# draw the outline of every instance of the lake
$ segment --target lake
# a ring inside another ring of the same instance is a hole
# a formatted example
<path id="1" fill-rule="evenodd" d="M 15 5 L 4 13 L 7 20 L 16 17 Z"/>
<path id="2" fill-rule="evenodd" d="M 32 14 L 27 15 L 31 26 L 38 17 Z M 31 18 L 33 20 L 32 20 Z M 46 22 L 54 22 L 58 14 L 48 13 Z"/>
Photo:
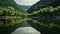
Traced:
<path id="1" fill-rule="evenodd" d="M 2 28 L 0 30 L 2 31 L 0 33 L 3 33 L 3 34 L 6 33 L 6 34 L 42 34 L 31 26 L 25 19 L 0 19 L 0 21 L 1 23 L 0 24 L 2 25 L 0 27 Z M 4 26 L 2 27 L 2 26 Z M 4 32 L 4 33 L 3 32 Z"/>

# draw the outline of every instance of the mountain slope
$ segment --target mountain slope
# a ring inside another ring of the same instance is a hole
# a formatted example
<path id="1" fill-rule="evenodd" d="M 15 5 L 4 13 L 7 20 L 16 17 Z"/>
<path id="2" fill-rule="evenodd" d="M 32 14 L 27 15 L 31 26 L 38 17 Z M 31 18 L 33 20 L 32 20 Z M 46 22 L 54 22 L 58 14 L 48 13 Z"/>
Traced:
<path id="1" fill-rule="evenodd" d="M 21 5 L 26 12 L 31 6 L 29 6 Z"/>
<path id="2" fill-rule="evenodd" d="M 34 11 L 36 11 L 40 9 L 45 7 L 50 6 L 57 7 L 55 6 L 60 5 L 60 0 L 41 0 L 35 4 L 26 12 L 31 13 Z"/>
<path id="3" fill-rule="evenodd" d="M 24 11 L 22 7 L 22 6 L 19 5 L 14 2 L 14 0 L 0 0 L 0 6 L 6 7 L 10 7 L 9 6 L 16 8 L 15 9 L 22 11 L 20 12 Z"/>

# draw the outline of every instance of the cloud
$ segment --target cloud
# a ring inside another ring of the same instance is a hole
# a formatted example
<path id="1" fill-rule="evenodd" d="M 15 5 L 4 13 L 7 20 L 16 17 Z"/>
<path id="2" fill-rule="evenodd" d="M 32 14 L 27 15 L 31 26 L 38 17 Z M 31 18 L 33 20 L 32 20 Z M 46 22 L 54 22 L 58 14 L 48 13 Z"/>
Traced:
<path id="1" fill-rule="evenodd" d="M 24 5 L 29 5 L 29 6 L 34 4 L 39 1 L 41 0 L 14 0 L 17 4 Z"/>

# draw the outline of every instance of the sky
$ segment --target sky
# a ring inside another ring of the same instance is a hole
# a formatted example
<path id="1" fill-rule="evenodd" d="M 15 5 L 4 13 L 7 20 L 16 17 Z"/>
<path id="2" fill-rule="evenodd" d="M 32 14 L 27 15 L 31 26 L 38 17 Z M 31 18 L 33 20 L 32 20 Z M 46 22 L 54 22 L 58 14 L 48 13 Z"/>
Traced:
<path id="1" fill-rule="evenodd" d="M 17 4 L 22 5 L 30 6 L 38 2 L 39 1 L 41 0 L 14 0 Z"/>

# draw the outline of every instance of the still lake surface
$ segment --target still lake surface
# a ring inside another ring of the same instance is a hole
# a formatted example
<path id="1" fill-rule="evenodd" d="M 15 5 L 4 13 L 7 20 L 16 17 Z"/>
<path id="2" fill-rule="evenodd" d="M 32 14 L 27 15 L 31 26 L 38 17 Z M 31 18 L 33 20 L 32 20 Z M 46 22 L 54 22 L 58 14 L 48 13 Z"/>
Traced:
<path id="1" fill-rule="evenodd" d="M 6 28 L 8 25 L 11 25 L 14 26 L 14 24 L 17 24 L 18 25 L 19 24 L 19 26 L 12 27 L 10 29 L 14 31 L 9 34 L 42 34 L 30 25 L 28 22 L 23 20 L 23 19 L 0 19 L 0 22 L 5 23 L 6 26 L 6 23 L 9 24 L 7 25 Z M 15 29 L 15 27 L 18 29 Z M 15 29 L 15 31 L 13 29 Z M 9 30 L 7 30 L 9 32 Z M 22 24 L 21 24 L 22 23 Z M 3 25 L 2 25 L 3 26 Z M 18 28 L 19 27 L 19 28 Z M 4 30 L 3 30 L 4 31 Z"/>

